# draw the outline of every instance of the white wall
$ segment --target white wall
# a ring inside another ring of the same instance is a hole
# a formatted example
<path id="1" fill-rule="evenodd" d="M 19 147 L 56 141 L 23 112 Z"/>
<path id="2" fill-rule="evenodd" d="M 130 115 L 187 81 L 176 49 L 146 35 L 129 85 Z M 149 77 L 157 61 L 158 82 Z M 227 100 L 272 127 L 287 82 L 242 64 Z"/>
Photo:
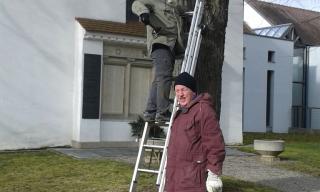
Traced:
<path id="1" fill-rule="evenodd" d="M 75 37 L 75 17 L 83 17 L 121 22 L 125 22 L 125 0 L 116 1 L 108 0 L 93 0 L 89 1 L 83 0 L 31 0 L 27 1 L 15 0 L 1 0 L 0 5 L 0 56 L 1 60 L 0 81 L 0 149 L 32 148 L 46 146 L 69 145 L 71 141 L 72 133 L 74 81 Z"/>
<path id="2" fill-rule="evenodd" d="M 225 50 L 225 55 L 223 67 L 222 71 L 222 84 L 221 107 L 220 123 L 221 127 L 224 137 L 226 143 L 231 144 L 235 144 L 242 143 L 242 74 L 243 62 L 242 58 L 243 42 L 243 0 L 234 0 L 229 2 L 229 9 L 228 22 L 226 31 Z"/>
<path id="3" fill-rule="evenodd" d="M 293 49 L 293 42 L 282 40 L 258 36 L 252 35 L 244 35 L 245 58 L 244 63 L 245 70 L 244 83 L 244 132 L 267 132 L 266 121 L 266 110 L 267 88 L 267 70 L 273 70 L 273 83 L 272 108 L 271 117 L 273 125 L 272 126 L 272 132 L 283 133 L 287 132 L 291 124 L 291 113 L 292 91 L 292 71 Z M 275 51 L 275 63 L 268 63 L 268 51 L 270 50 Z"/>
<path id="4" fill-rule="evenodd" d="M 75 22 L 75 54 L 74 77 L 74 81 L 73 79 L 74 84 L 73 105 L 73 125 L 72 132 L 73 130 L 72 139 L 77 141 L 80 140 L 80 127 L 82 110 L 82 106 L 83 80 L 83 75 L 84 65 L 83 67 L 84 58 L 83 53 L 84 55 L 84 42 L 83 40 L 85 35 L 85 31 L 83 27 L 77 22 Z"/>
<path id="5" fill-rule="evenodd" d="M 308 107 L 314 108 L 311 113 L 311 128 L 314 129 L 320 129 L 320 102 L 319 98 L 320 94 L 320 47 L 310 47 L 309 52 L 309 58 L 308 79 Z"/>
<path id="6" fill-rule="evenodd" d="M 74 131 L 79 130 L 80 131 L 75 133 L 76 137 L 73 138 L 74 141 L 89 142 L 101 142 L 100 119 L 85 119 L 81 118 L 82 116 L 82 109 L 83 87 L 83 73 L 84 63 L 82 62 L 80 63 L 76 63 L 77 69 L 79 66 L 80 70 L 80 74 L 78 74 L 78 79 L 74 82 L 78 84 L 76 89 L 80 89 L 79 96 L 78 94 L 79 101 L 77 104 L 77 108 L 75 109 L 79 110 L 74 114 L 78 117 L 77 121 L 73 124 L 80 126 L 78 127 L 74 127 Z M 103 50 L 103 40 L 83 40 L 82 38 L 83 44 L 83 50 L 82 57 L 84 57 L 84 54 L 90 54 L 101 55 L 101 72 L 102 70 L 102 66 L 103 60 L 102 62 Z"/>
<path id="7" fill-rule="evenodd" d="M 136 137 L 132 137 L 131 134 L 131 126 L 130 126 L 128 121 L 114 121 L 108 120 L 110 121 L 103 120 L 105 121 L 101 121 L 101 139 L 102 141 L 115 142 L 119 142 L 126 141 L 124 142 L 131 141 L 135 141 Z"/>

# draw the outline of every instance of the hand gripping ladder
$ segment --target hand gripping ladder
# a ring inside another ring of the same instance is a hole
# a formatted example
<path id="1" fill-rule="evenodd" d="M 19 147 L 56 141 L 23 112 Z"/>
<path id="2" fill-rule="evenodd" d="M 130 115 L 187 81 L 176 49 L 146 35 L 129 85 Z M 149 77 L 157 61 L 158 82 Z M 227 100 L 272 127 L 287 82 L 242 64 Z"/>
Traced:
<path id="1" fill-rule="evenodd" d="M 157 178 L 156 185 L 159 186 L 159 192 L 163 192 L 165 184 L 166 163 L 167 157 L 167 149 L 169 141 L 174 115 L 178 108 L 177 101 L 175 97 L 172 113 L 169 124 L 167 127 L 167 133 L 164 146 L 162 145 L 148 145 L 147 143 L 150 127 L 149 123 L 147 121 L 145 124 L 140 146 L 134 170 L 129 192 L 135 192 L 138 181 L 139 173 L 141 172 L 157 174 Z M 186 72 L 193 76 L 195 71 L 198 55 L 202 38 L 202 29 L 201 22 L 203 13 L 204 5 L 204 0 L 196 0 L 195 6 L 193 12 L 189 12 L 186 14 L 191 14 L 193 15 L 188 37 L 188 41 L 183 60 L 181 69 L 181 73 Z M 145 149 L 154 149 L 163 150 L 163 152 L 160 165 L 158 170 L 150 169 L 146 169 L 140 168 L 141 163 L 143 159 L 143 154 Z"/>

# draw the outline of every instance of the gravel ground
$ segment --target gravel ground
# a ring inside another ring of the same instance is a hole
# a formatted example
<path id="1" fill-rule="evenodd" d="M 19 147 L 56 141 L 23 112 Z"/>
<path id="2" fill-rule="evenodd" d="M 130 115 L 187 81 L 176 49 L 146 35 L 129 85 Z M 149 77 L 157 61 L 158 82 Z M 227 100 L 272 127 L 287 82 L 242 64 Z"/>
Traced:
<path id="1" fill-rule="evenodd" d="M 292 171 L 289 171 L 282 169 L 275 168 L 267 164 L 261 162 L 255 154 L 241 152 L 234 148 L 228 146 L 227 153 L 223 168 L 223 175 L 230 176 L 238 179 L 257 183 L 277 189 L 284 192 L 320 192 L 320 178 L 307 175 Z M 131 163 L 136 162 L 136 156 L 138 152 L 138 148 L 116 148 L 94 149 L 83 149 L 61 148 L 53 149 L 53 150 L 78 158 L 104 158 Z"/>
<path id="2" fill-rule="evenodd" d="M 232 148 L 227 148 L 227 155 L 224 163 L 223 172 L 224 175 L 231 176 L 242 180 L 247 181 L 253 182 L 272 187 L 281 191 L 288 192 L 320 192 L 320 178 L 307 175 L 292 171 L 281 169 L 275 168 L 270 165 L 261 162 L 257 156 L 249 153 L 244 153 Z"/>

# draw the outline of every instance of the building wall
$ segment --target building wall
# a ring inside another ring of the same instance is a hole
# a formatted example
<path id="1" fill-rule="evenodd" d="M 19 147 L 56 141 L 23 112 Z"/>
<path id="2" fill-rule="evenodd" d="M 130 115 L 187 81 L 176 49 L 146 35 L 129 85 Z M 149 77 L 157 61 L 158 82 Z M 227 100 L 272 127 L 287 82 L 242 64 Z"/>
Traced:
<path id="1" fill-rule="evenodd" d="M 320 48 L 319 46 L 317 47 L 310 47 L 309 50 L 309 58 L 308 79 L 308 104 L 309 110 L 311 110 L 308 115 L 312 116 L 309 116 L 310 122 L 310 128 L 315 129 L 320 129 L 320 101 L 319 99 L 320 91 Z"/>
<path id="2" fill-rule="evenodd" d="M 112 146 L 125 146 L 132 145 L 136 138 L 131 136 L 131 127 L 128 123 L 136 119 L 131 116 L 132 111 L 128 110 L 130 108 L 128 103 L 134 103 L 135 107 L 140 109 L 135 112 L 142 114 L 149 88 L 141 90 L 145 85 L 150 86 L 151 76 L 147 78 L 149 70 L 151 74 L 151 60 L 145 56 L 146 50 L 145 38 L 136 37 L 122 36 L 123 41 L 112 41 L 108 40 L 109 34 L 101 34 L 86 32 L 81 36 L 82 29 L 80 25 L 78 28 L 80 34 L 79 37 L 85 37 L 85 39 L 77 39 L 84 44 L 78 44 L 81 48 L 78 47 L 79 53 L 79 58 L 76 63 L 77 73 L 75 81 L 77 93 L 76 91 L 77 98 L 75 98 L 76 103 L 72 142 L 72 146 L 78 148 Z M 96 119 L 86 119 L 82 118 L 83 77 L 83 54 L 93 54 L 102 56 L 101 67 L 101 84 L 100 93 L 101 97 L 100 108 L 100 118 Z M 135 79 L 133 85 L 139 84 L 139 86 L 126 89 L 141 95 L 139 96 L 133 96 L 129 98 L 121 92 L 125 92 L 123 86 L 118 79 L 131 79 L 138 75 L 139 80 Z M 144 75 L 140 71 L 135 71 L 135 64 L 144 65 L 146 70 Z M 108 69 L 112 75 L 108 77 L 106 71 L 106 66 L 113 64 L 113 68 Z M 112 72 L 115 66 L 123 70 L 120 74 L 117 70 Z M 129 70 L 123 65 L 131 64 Z M 128 75 L 128 71 L 135 74 Z M 131 41 L 141 42 L 139 44 Z M 116 76 L 116 80 L 111 78 Z"/>
<path id="3" fill-rule="evenodd" d="M 101 140 L 104 142 L 126 142 L 135 141 L 136 137 L 132 137 L 131 134 L 131 127 L 128 123 L 130 122 L 128 121 L 124 121 L 108 120 L 103 120 L 101 123 Z"/>
<path id="4" fill-rule="evenodd" d="M 0 5 L 0 36 L 6 38 L 0 38 L 0 56 L 1 60 L 0 81 L 1 96 L 0 101 L 0 149 L 39 148 L 37 147 L 70 145 L 72 140 L 77 140 L 87 142 L 95 142 L 107 140 L 115 141 L 134 140 L 128 132 L 115 133 L 117 127 L 111 128 L 112 122 L 81 121 L 81 112 L 82 78 L 83 68 L 75 65 L 83 62 L 83 53 L 96 46 L 79 40 L 84 38 L 84 30 L 75 22 L 75 17 L 81 17 L 120 22 L 125 22 L 125 1 L 97 0 L 86 1 L 82 0 L 49 0 L 45 1 L 41 0 L 20 1 L 16 0 L 1 0 Z M 230 1 L 229 16 L 226 38 L 226 55 L 223 76 L 221 124 L 226 143 L 242 143 L 241 127 L 242 89 L 241 84 L 242 72 L 242 19 L 243 9 L 242 0 Z M 231 95 L 238 95 L 237 99 Z M 112 135 L 119 138 L 115 140 Z M 125 130 L 131 130 L 127 126 Z"/>
<path id="5" fill-rule="evenodd" d="M 0 81 L 0 149 L 33 148 L 47 146 L 70 145 L 72 136 L 73 118 L 73 97 L 75 92 L 73 84 L 75 72 L 74 68 L 75 54 L 75 17 L 83 17 L 121 22 L 125 22 L 125 0 L 116 1 L 108 0 L 59 0 L 31 0 L 27 1 L 13 0 L 1 0 L 0 5 L 0 56 L 1 60 Z"/>
<path id="6" fill-rule="evenodd" d="M 229 5 L 228 22 L 226 31 L 225 48 L 225 55 L 223 67 L 222 72 L 222 84 L 221 107 L 220 123 L 221 127 L 224 137 L 226 143 L 231 144 L 235 144 L 242 143 L 242 90 L 243 92 L 242 83 L 242 74 L 243 62 L 242 58 L 243 42 L 243 0 L 235 0 L 233 1 L 229 1 Z"/>
<path id="7" fill-rule="evenodd" d="M 244 132 L 267 132 L 266 119 L 267 83 L 267 71 L 272 69 L 273 73 L 271 104 L 271 120 L 272 132 L 281 133 L 287 132 L 291 124 L 291 113 L 292 91 L 292 69 L 293 47 L 293 42 L 282 40 L 258 36 L 252 35 L 244 35 L 245 58 L 244 61 L 244 115 Z M 273 63 L 268 62 L 268 51 L 275 51 L 275 62 Z"/>

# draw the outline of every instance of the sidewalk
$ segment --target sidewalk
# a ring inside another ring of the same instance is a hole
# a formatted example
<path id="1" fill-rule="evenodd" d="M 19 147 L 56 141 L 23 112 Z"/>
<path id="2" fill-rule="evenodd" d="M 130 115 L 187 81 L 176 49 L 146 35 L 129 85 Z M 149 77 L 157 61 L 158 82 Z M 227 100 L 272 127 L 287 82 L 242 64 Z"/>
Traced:
<path id="1" fill-rule="evenodd" d="M 307 175 L 296 172 L 275 168 L 272 167 L 259 161 L 255 154 L 241 152 L 236 149 L 231 147 L 226 147 L 227 155 L 224 163 L 223 172 L 224 175 L 233 177 L 241 180 L 253 182 L 272 187 L 284 192 L 320 192 L 320 178 Z M 135 163 L 138 151 L 138 148 L 115 148 L 93 149 L 83 149 L 61 148 L 57 148 L 52 150 L 54 150 L 73 157 L 82 159 L 89 158 L 103 158 L 130 163 Z"/>

